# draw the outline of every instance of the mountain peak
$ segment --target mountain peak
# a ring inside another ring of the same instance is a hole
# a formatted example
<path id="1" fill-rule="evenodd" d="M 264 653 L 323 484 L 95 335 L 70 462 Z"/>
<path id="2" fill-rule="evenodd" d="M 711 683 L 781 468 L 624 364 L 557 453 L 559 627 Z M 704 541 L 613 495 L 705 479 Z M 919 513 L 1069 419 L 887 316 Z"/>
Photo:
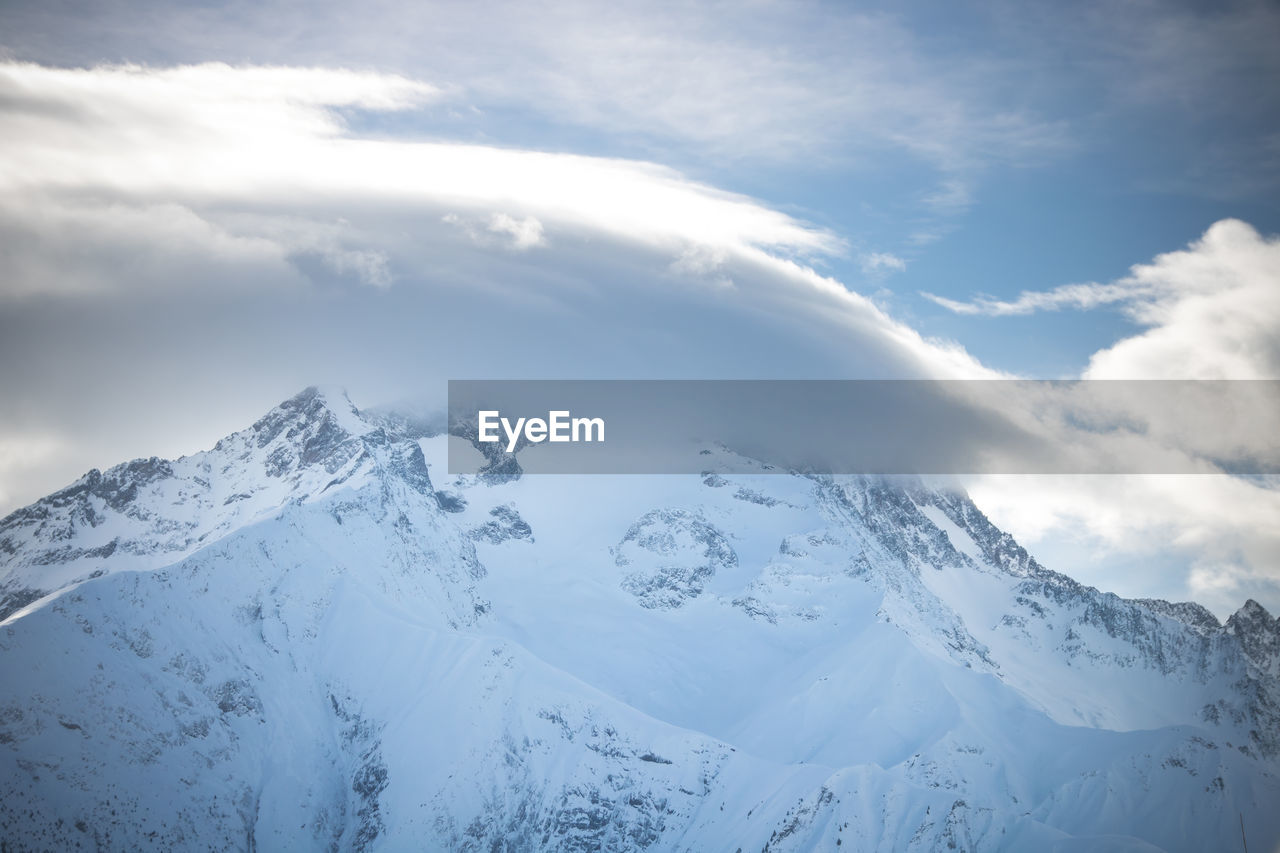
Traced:
<path id="1" fill-rule="evenodd" d="M 1259 619 L 1270 620 L 1272 617 L 1265 607 L 1255 600 L 1250 597 L 1235 615 L 1246 617 L 1250 619 Z"/>
<path id="2" fill-rule="evenodd" d="M 1280 619 L 1273 618 L 1267 609 L 1254 599 L 1250 598 L 1233 614 L 1227 619 L 1226 626 L 1238 634 L 1255 633 L 1262 631 L 1280 632 Z"/>
<path id="3" fill-rule="evenodd" d="M 339 386 L 313 386 L 308 387 L 281 403 L 252 426 L 256 433 L 271 432 L 272 439 L 279 433 L 271 431 L 278 425 L 303 423 L 328 419 L 349 435 L 360 436 L 374 429 L 363 417 L 351 400 L 345 389 Z"/>
<path id="4" fill-rule="evenodd" d="M 1275 618 L 1257 601 L 1250 599 L 1226 621 L 1226 628 L 1238 638 L 1247 657 L 1262 671 L 1275 675 L 1280 675 L 1280 618 Z"/>
<path id="5" fill-rule="evenodd" d="M 378 467 L 372 456 L 389 441 L 378 418 L 365 418 L 341 388 L 311 386 L 278 405 L 250 427 L 220 440 L 213 449 L 176 460 L 138 459 L 101 471 L 95 468 L 67 487 L 0 519 L 0 552 L 6 563 L 0 575 L 0 619 L 49 592 L 111 570 L 108 563 L 114 554 L 127 555 L 130 568 L 155 567 L 179 558 L 290 502 L 313 498 L 340 484 L 357 481 Z M 393 466 L 417 490 L 429 489 L 420 449 L 416 458 L 395 457 Z"/>
<path id="6" fill-rule="evenodd" d="M 254 446 L 268 451 L 267 472 L 270 477 L 277 477 L 321 463 L 332 473 L 348 461 L 357 449 L 352 441 L 376 430 L 377 425 L 364 418 L 343 389 L 310 386 L 277 406 L 252 426 L 247 435 Z M 224 441 L 215 446 L 215 450 L 225 448 Z"/>

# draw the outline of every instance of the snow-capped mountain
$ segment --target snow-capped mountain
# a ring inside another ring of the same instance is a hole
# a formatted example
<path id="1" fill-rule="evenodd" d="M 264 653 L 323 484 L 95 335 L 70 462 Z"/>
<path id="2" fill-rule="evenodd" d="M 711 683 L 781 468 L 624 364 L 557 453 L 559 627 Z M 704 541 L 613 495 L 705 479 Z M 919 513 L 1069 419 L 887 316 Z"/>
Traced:
<path id="1" fill-rule="evenodd" d="M 1223 624 L 1199 605 L 1118 599 L 1043 568 L 962 494 L 915 481 L 790 475 L 721 476 L 711 447 L 704 477 L 520 477 L 517 464 L 462 478 L 445 474 L 447 435 L 410 417 L 359 412 L 343 394 L 309 389 L 206 452 L 175 461 L 141 460 L 90 474 L 0 523 L 0 840 L 13 849 L 652 850 L 1223 850 L 1274 849 L 1280 837 L 1280 622 L 1252 601 Z"/>

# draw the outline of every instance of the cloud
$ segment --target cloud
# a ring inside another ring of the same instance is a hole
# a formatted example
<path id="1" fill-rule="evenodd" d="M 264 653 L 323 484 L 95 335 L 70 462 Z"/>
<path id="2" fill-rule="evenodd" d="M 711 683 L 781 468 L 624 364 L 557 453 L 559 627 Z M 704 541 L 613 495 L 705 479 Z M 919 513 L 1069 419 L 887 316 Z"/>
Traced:
<path id="1" fill-rule="evenodd" d="M 522 251 L 547 245 L 542 223 L 536 217 L 530 216 L 519 218 L 498 211 L 485 217 L 477 216 L 464 216 L 454 213 L 447 213 L 440 221 L 459 228 L 473 244 L 483 247 L 499 246 L 515 251 Z"/>
<path id="2" fill-rule="evenodd" d="M 510 247 L 517 250 L 523 250 L 542 245 L 546 243 L 543 233 L 543 228 L 539 220 L 531 216 L 518 219 L 504 213 L 495 213 L 490 218 L 488 230 L 493 233 L 510 237 Z"/>
<path id="3" fill-rule="evenodd" d="M 1134 288 L 1125 283 L 1107 285 L 1090 283 L 1064 285 L 1047 292 L 1022 291 L 1016 300 L 1006 301 L 986 296 L 979 296 L 968 302 L 954 300 L 923 291 L 922 296 L 957 314 L 972 316 L 1012 316 L 1027 315 L 1040 311 L 1054 311 L 1066 309 L 1077 309 L 1084 310 L 1134 299 L 1138 294 Z"/>
<path id="4" fill-rule="evenodd" d="M 597 228 L 659 246 L 686 241 L 730 247 L 756 247 L 798 255 L 838 251 L 841 243 L 828 232 L 806 225 L 745 198 L 690 181 L 675 171 L 648 163 L 468 145 L 361 138 L 349 132 L 334 107 L 355 106 L 380 110 L 408 108 L 438 90 L 396 76 L 334 71 L 299 69 L 245 69 L 213 64 L 192 69 L 145 69 L 134 66 L 71 71 L 11 63 L 0 66 L 0 132 L 4 133 L 7 167 L 0 175 L 0 188 L 13 192 L 92 193 L 114 196 L 120 203 L 181 200 L 190 207 L 278 204 L 295 208 L 373 198 L 389 204 L 429 204 L 504 211 L 487 226 L 528 246 L 536 229 L 528 218 L 536 208 L 538 227 L 549 221 Z"/>
<path id="5" fill-rule="evenodd" d="M 881 274 L 892 271 L 900 272 L 905 270 L 907 265 L 905 260 L 892 254 L 877 252 L 863 253 L 859 258 L 859 264 L 863 273 L 868 275 Z"/>
<path id="6" fill-rule="evenodd" d="M 1102 588 L 1130 596 L 1196 600 L 1223 617 L 1232 613 L 1248 596 L 1271 602 L 1280 600 L 1280 539 L 1274 520 L 1280 517 L 1280 490 L 1263 482 L 1223 476 L 1075 476 L 994 476 L 971 479 L 966 485 L 974 499 L 995 522 L 1010 532 L 1048 566 Z"/>
<path id="7" fill-rule="evenodd" d="M 438 104 L 442 90 L 398 76 L 336 70 L 242 68 L 213 63 L 192 69 L 131 66 L 67 69 L 0 63 L 0 247 L 8 266 L 0 284 L 0 394 L 41 414 L 39 429 L 68 436 L 80 459 L 102 466 L 127 456 L 196 451 L 313 381 L 345 383 L 362 402 L 417 396 L 451 376 L 570 375 L 631 376 L 991 376 L 955 344 L 928 340 L 812 266 L 813 260 L 847 251 L 841 238 L 743 196 L 725 192 L 653 163 L 401 138 L 364 131 L 356 109 L 403 113 Z M 47 460 L 2 485 L 12 501 L 29 500 L 64 484 L 65 465 Z"/>
<path id="8" fill-rule="evenodd" d="M 0 280 L 0 302 L 41 296 L 104 295 L 132 290 L 254 286 L 269 281 L 278 286 L 296 286 L 301 279 L 288 263 L 288 247 L 263 234 L 235 234 L 178 201 L 157 199 L 142 201 L 69 196 L 55 191 L 33 189 L 26 174 L 27 186 L 0 193 L 0 247 L 5 259 L 5 274 Z"/>
<path id="9" fill-rule="evenodd" d="M 918 34 L 901 16 L 814 4 L 730 6 L 618 2 L 605 7 L 579 0 L 539 6 L 491 0 L 443 0 L 426 7 L 372 0 L 365 15 L 351 16 L 345 4 L 321 1 L 307 6 L 307 27 L 298 27 L 298 8 L 283 1 L 199 9 L 143 1 L 145 9 L 109 1 L 88 5 L 74 16 L 20 3 L 7 20 L 15 50 L 55 64 L 82 65 L 110 57 L 138 57 L 168 65 L 177 60 L 220 58 L 218 45 L 233 44 L 237 54 L 258 63 L 294 66 L 318 63 L 393 68 L 422 79 L 457 81 L 452 88 L 481 113 L 522 110 L 563 126 L 586 128 L 623 140 L 696 147 L 709 155 L 791 161 L 812 156 L 858 156 L 887 146 L 911 151 L 931 164 L 949 169 L 1055 146 L 1061 130 L 1008 96 L 1017 62 L 991 51 L 980 59 Z M 118 25 L 126 11 L 145 15 L 149 27 L 143 32 Z M 51 17 L 57 21 L 59 39 L 46 38 Z"/>
<path id="10" fill-rule="evenodd" d="M 325 264 L 336 273 L 340 275 L 353 275 L 362 283 L 375 288 L 384 289 L 391 286 L 393 278 L 389 268 L 389 258 L 386 253 L 377 251 L 333 249 L 324 249 L 320 255 Z"/>
<path id="11" fill-rule="evenodd" d="M 61 179 L 70 187 L 99 177 L 100 158 L 86 157 L 84 139 L 77 141 L 72 134 L 95 140 L 107 158 L 131 151 L 149 158 L 145 175 L 157 186 L 183 181 L 197 185 L 199 161 L 189 162 L 182 153 L 189 148 L 195 155 L 254 141 L 265 154 L 281 159 L 288 151 L 265 148 L 309 137 L 336 137 L 344 131 L 345 123 L 335 108 L 384 111 L 409 109 L 438 99 L 442 92 L 436 87 L 398 75 L 328 68 L 234 67 L 219 62 L 157 69 L 138 65 L 116 65 L 87 69 L 59 69 L 28 63 L 0 63 L 0 90 L 4 96 L 3 115 L 9 153 L 19 158 L 4 174 L 5 183 L 20 187 Z M 134 187 L 141 174 L 121 174 L 117 187 Z M 35 166 L 36 171 L 25 175 L 22 167 Z"/>
<path id="12" fill-rule="evenodd" d="M 1140 378 L 1251 379 L 1280 379 L 1280 237 L 1264 238 L 1248 224 L 1237 220 L 1224 220 L 1214 225 L 1186 250 L 1160 255 L 1152 263 L 1134 267 L 1131 276 L 1122 283 L 1134 291 L 1124 310 L 1147 330 L 1092 355 L 1084 376 L 1095 379 Z"/>
<path id="13" fill-rule="evenodd" d="M 939 214 L 946 215 L 954 215 L 965 212 L 973 203 L 972 189 L 967 181 L 952 177 L 944 181 L 937 189 L 925 195 L 923 202 L 926 207 Z"/>
<path id="14" fill-rule="evenodd" d="M 1183 596 L 1197 599 L 1225 617 L 1247 597 L 1280 601 L 1280 484 L 1273 478 L 1163 476 L 1153 477 L 1030 477 L 984 478 L 971 485 L 976 500 L 999 523 L 1040 553 L 1090 582 L 1133 595 Z M 1135 266 L 1125 278 L 1106 284 L 1073 285 L 1042 293 L 1025 293 L 1011 303 L 988 300 L 955 304 L 953 310 L 999 316 L 1069 308 L 1084 310 L 1113 305 L 1145 329 L 1093 354 L 1083 376 L 1088 379 L 1280 379 L 1280 239 L 1262 236 L 1244 221 L 1222 220 L 1187 248 Z M 1149 439 L 1132 450 L 1144 454 L 1162 445 L 1191 459 L 1229 456 L 1248 443 L 1274 446 L 1273 409 L 1240 413 L 1236 430 L 1194 428 L 1194 411 L 1173 419 L 1189 425 L 1181 436 L 1161 433 L 1162 415 L 1135 400 L 1119 402 L 1116 412 L 1129 411 L 1126 421 L 1145 425 Z"/>
<path id="15" fill-rule="evenodd" d="M 336 65 L 394 70 L 412 79 L 450 82 L 435 91 L 434 110 L 412 126 L 425 137 L 488 140 L 497 145 L 592 151 L 672 163 L 702 175 L 778 166 L 827 175 L 833 164 L 891 175 L 894 208 L 908 196 L 917 215 L 910 228 L 937 232 L 937 221 L 964 214 L 993 167 L 1049 163 L 1077 151 L 1102 152 L 1114 163 L 1177 161 L 1159 174 L 1132 168 L 1126 178 L 1146 186 L 1178 184 L 1202 195 L 1265 196 L 1280 177 L 1272 117 L 1278 104 L 1276 42 L 1280 18 L 1271 4 L 1248 1 L 1219 4 L 1083 2 L 1069 20 L 1038 5 L 998 1 L 937 10 L 932 4 L 874 9 L 827 3 L 678 4 L 622 1 L 603 6 L 579 0 L 533 5 L 500 0 L 443 0 L 423 5 L 371 0 L 357 17 L 339 0 L 311 2 L 304 13 L 288 0 L 243 4 L 177 4 L 154 0 L 72 0 L 71 4 L 13 0 L 0 7 L 0 27 L 10 55 L 66 67 L 132 59 L 159 65 L 225 59 L 279 66 Z M 1162 158 L 1145 157 L 1150 132 L 1159 133 Z"/>
<path id="16" fill-rule="evenodd" d="M 14 56 L 59 66 L 86 66 L 108 60 L 142 60 L 156 65 L 226 59 L 289 67 L 323 65 L 391 69 L 416 80 L 448 81 L 422 97 L 433 108 L 409 125 L 424 138 L 460 138 L 493 142 L 494 146 L 574 150 L 677 164 L 693 174 L 716 175 L 773 166 L 787 170 L 876 169 L 889 160 L 887 174 L 922 215 L 913 228 L 965 213 L 981 176 L 992 165 L 1036 163 L 1062 156 L 1075 129 L 1067 117 L 1049 115 L 1057 105 L 1039 97 L 1015 40 L 992 40 L 975 50 L 970 35 L 989 26 L 987 9 L 962 11 L 939 31 L 937 16 L 923 9 L 861 10 L 845 4 L 686 4 L 625 0 L 604 6 L 583 0 L 533 5 L 501 0 L 442 0 L 424 5 L 371 0 L 357 17 L 338 0 L 311 2 L 304 13 L 288 0 L 243 4 L 175 4 L 154 0 L 73 1 L 74 13 L 30 0 L 14 0 L 0 8 L 0 30 Z M 921 175 L 938 190 L 923 194 L 915 184 Z"/>
<path id="17" fill-rule="evenodd" d="M 1250 224 L 1229 218 L 1216 223 L 1186 249 L 1161 255 L 1149 263 L 1135 265 L 1128 276 L 1110 283 L 1071 284 L 1043 292 L 1025 291 L 1010 302 L 982 296 L 966 303 L 927 293 L 921 295 L 954 312 L 965 315 L 1004 316 L 1027 315 L 1040 311 L 1089 310 L 1113 305 L 1144 330 L 1092 355 L 1084 376 L 1093 379 L 1243 379 L 1280 378 L 1280 258 L 1280 237 L 1262 237 Z"/>
<path id="18" fill-rule="evenodd" d="M 732 286 L 732 282 L 723 272 L 728 256 L 723 250 L 704 246 L 689 246 L 680 252 L 679 256 L 670 265 L 669 272 L 675 275 L 703 281 L 710 281 L 722 286 L 728 287 Z"/>

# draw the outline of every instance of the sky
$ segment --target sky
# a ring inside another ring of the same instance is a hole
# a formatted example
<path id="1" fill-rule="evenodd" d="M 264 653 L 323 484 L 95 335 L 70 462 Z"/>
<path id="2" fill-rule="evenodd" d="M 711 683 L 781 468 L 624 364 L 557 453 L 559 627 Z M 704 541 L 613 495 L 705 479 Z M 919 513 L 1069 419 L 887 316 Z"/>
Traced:
<path id="1" fill-rule="evenodd" d="M 28 503 L 82 474 L 136 456 L 174 456 L 205 448 L 310 383 L 344 385 L 358 405 L 441 398 L 446 378 L 1280 378 L 1280 7 L 1266 2 L 951 3 L 557 3 L 5 2 L 0 21 L 0 514 Z M 1051 567 L 1123 595 L 1199 600 L 1225 616 L 1251 596 L 1280 611 L 1280 498 L 1265 478 L 978 478 L 965 483 L 982 508 Z"/>

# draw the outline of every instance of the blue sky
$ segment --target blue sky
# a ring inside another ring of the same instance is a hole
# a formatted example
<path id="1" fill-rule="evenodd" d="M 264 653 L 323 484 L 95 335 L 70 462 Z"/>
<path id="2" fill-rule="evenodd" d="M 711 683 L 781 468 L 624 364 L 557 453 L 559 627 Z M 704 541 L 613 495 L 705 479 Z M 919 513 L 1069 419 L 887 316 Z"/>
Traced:
<path id="1" fill-rule="evenodd" d="M 85 470 L 133 456 L 196 451 L 312 382 L 345 384 L 359 404 L 440 394 L 445 378 L 497 376 L 804 377 L 943 376 L 1277 378 L 1280 368 L 1280 54 L 1280 10 L 1272 3 L 737 3 L 321 3 L 13 2 L 0 7 L 0 248 L 7 263 L 0 304 L 0 513 L 55 489 Z M 1264 532 L 1280 505 L 1267 484 L 1100 486 L 1077 482 L 970 485 L 995 519 L 1084 579 L 1127 593 L 1209 598 L 1218 610 L 1250 593 L 1280 605 L 1280 540 Z"/>

